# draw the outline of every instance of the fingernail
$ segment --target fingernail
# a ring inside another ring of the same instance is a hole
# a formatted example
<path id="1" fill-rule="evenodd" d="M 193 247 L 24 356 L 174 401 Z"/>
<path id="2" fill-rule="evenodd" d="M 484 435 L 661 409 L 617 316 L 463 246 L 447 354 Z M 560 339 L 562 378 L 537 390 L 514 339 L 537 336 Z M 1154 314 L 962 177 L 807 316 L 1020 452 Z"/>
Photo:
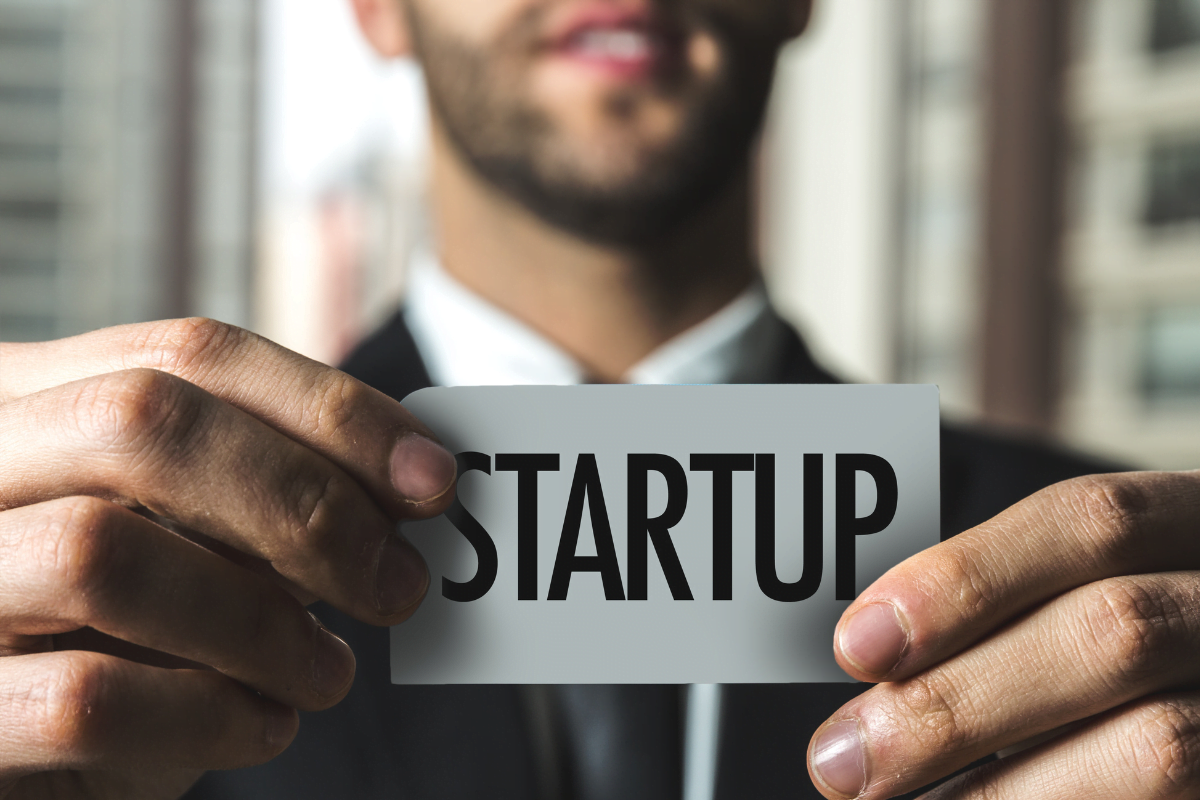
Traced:
<path id="1" fill-rule="evenodd" d="M 352 650 L 344 641 L 327 630 L 317 621 L 318 628 L 313 666 L 313 680 L 316 691 L 321 697 L 332 697 L 344 690 L 353 677 L 355 669 L 355 660 Z"/>
<path id="2" fill-rule="evenodd" d="M 376 572 L 376 596 L 380 613 L 386 616 L 394 615 L 414 605 L 423 597 L 429 582 L 429 573 L 423 558 L 411 544 L 397 536 L 387 536 L 380 548 Z"/>
<path id="3" fill-rule="evenodd" d="M 839 645 L 842 652 L 857 667 L 870 675 L 883 676 L 891 672 L 898 664 L 908 643 L 908 635 L 901 622 L 898 611 L 889 602 L 867 606 L 855 613 L 842 628 L 839 638 Z"/>
<path id="4" fill-rule="evenodd" d="M 270 705 L 266 713 L 265 728 L 265 736 L 268 752 L 276 753 L 281 752 L 291 743 L 297 733 L 298 723 L 297 713 L 292 709 L 284 705 L 268 701 Z"/>
<path id="5" fill-rule="evenodd" d="M 394 487 L 406 500 L 416 503 L 428 502 L 444 494 L 453 483 L 457 469 L 454 457 L 445 448 L 428 438 L 411 432 L 403 437 L 396 445 L 392 453 L 390 466 L 391 480 Z"/>
<path id="6" fill-rule="evenodd" d="M 849 797 L 859 797 L 867 783 L 864 752 L 857 720 L 844 720 L 827 725 L 818 735 L 812 749 L 812 769 L 816 776 L 831 789 Z"/>

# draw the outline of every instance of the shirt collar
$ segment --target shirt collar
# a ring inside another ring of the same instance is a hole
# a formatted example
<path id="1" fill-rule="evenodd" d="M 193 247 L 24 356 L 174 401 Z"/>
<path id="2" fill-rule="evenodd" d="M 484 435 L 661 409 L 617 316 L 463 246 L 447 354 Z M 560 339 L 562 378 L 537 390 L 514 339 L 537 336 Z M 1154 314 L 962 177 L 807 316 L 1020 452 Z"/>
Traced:
<path id="1" fill-rule="evenodd" d="M 481 385 L 575 385 L 586 381 L 586 372 L 569 354 L 516 318 L 484 300 L 445 272 L 430 253 L 416 253 L 409 276 L 405 319 L 434 384 L 444 386 Z M 692 384 L 768 382 L 786 340 L 786 327 L 770 306 L 761 283 L 755 284 L 717 313 L 659 347 L 627 372 L 626 382 L 644 384 Z"/>

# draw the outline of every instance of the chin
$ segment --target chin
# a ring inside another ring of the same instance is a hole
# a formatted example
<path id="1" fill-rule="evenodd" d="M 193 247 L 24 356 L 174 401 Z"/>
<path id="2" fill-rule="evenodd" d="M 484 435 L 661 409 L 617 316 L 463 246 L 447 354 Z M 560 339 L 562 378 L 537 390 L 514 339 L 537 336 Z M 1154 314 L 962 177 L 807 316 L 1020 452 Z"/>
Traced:
<path id="1" fill-rule="evenodd" d="M 585 123 L 578 123 L 573 127 L 563 126 L 544 150 L 558 155 L 552 160 L 570 167 L 571 171 L 590 177 L 593 182 L 603 185 L 617 185 L 627 182 L 635 182 L 649 169 L 669 156 L 680 144 L 683 137 L 682 114 L 673 110 L 669 115 L 660 110 L 655 113 L 657 120 L 644 113 L 633 119 L 614 119 L 610 116 L 593 114 Z"/>
<path id="2" fill-rule="evenodd" d="M 561 156 L 545 164 L 544 169 L 546 175 L 552 179 L 556 176 L 566 177 L 569 183 L 590 187 L 599 192 L 621 194 L 631 187 L 635 187 L 643 181 L 646 175 L 660 159 L 663 149 L 649 145 L 641 140 L 633 140 L 629 137 L 606 137 L 595 140 L 589 145 L 574 141 L 570 142 L 570 147 L 560 151 Z"/>

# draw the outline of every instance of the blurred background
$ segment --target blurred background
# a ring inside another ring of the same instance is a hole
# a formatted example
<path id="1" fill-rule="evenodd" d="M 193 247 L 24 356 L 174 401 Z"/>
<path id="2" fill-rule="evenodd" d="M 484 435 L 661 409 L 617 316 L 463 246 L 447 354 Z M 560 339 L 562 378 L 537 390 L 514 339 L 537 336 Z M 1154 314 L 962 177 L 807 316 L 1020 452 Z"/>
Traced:
<path id="1" fill-rule="evenodd" d="M 1017 427 L 1148 466 L 1200 467 L 1200 0 L 823 0 L 809 35 L 785 53 L 763 152 L 762 253 L 776 301 L 830 367 L 855 380 L 937 383 L 948 415 Z M 0 0 L 0 340 L 39 340 L 124 322 L 200 314 L 242 325 L 331 364 L 394 309 L 402 294 L 407 256 L 425 237 L 425 110 L 419 73 L 410 63 L 381 64 L 365 50 L 342 0 Z"/>

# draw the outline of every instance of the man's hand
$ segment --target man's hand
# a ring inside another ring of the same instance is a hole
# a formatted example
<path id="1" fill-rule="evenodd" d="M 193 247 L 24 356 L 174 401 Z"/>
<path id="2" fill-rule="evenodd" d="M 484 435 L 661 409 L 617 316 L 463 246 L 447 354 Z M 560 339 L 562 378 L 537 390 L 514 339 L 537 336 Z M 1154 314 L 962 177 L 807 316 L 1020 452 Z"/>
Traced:
<path id="1" fill-rule="evenodd" d="M 1026 744 L 1024 749 L 948 782 L 927 797 L 1002 800 L 1098 798 L 1125 800 L 1200 798 L 1200 620 L 1200 473 L 1141 473 L 1076 479 L 1046 489 L 988 522 L 898 565 L 863 593 L 845 613 L 834 636 L 837 661 L 856 679 L 882 683 L 845 706 L 814 735 L 809 752 L 810 773 L 826 797 L 885 798 L 914 790 L 991 753 Z"/>
<path id="2" fill-rule="evenodd" d="M 301 603 L 321 598 L 362 621 L 390 626 L 413 614 L 430 581 L 421 555 L 393 533 L 395 520 L 440 514 L 453 498 L 454 460 L 401 405 L 351 378 L 238 329 L 201 319 L 114 328 L 59 342 L 0 345 L 0 797 L 170 798 L 179 796 L 203 769 L 240 767 L 266 761 L 285 749 L 297 731 L 296 709 L 316 711 L 339 702 L 353 681 L 354 659 L 346 644 L 325 630 Z"/>

